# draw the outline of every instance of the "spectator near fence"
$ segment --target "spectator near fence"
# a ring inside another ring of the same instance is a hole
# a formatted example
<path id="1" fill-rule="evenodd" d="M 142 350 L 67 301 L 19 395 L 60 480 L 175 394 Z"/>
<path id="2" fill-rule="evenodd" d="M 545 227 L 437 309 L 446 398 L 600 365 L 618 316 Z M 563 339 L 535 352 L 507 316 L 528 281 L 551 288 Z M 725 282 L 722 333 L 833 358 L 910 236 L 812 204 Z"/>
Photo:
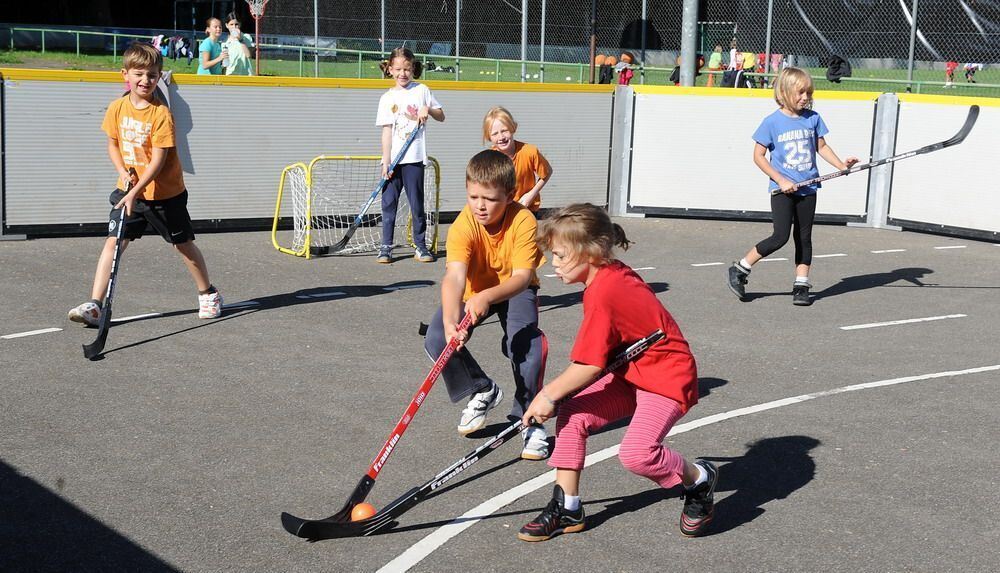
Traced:
<path id="1" fill-rule="evenodd" d="M 223 49 L 228 52 L 229 60 L 225 70 L 225 75 L 239 75 L 250 76 L 254 75 L 250 49 L 255 46 L 251 36 L 242 32 L 240 22 L 233 11 L 227 15 L 226 26 L 229 32 L 227 39 L 223 44 Z"/>

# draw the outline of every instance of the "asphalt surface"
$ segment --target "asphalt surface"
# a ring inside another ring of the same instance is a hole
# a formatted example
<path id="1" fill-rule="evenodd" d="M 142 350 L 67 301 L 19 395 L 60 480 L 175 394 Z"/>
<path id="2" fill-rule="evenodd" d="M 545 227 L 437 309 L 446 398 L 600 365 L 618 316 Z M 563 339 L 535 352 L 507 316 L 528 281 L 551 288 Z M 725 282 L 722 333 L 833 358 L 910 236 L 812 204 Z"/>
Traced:
<path id="1" fill-rule="evenodd" d="M 126 253 L 114 306 L 116 318 L 161 313 L 118 323 L 111 330 L 103 361 L 88 362 L 81 353 L 97 332 L 66 321 L 67 310 L 86 300 L 101 239 L 92 237 L 0 242 L 1 337 L 57 327 L 61 330 L 0 340 L 0 569 L 7 571 L 375 571 L 392 561 L 419 572 L 534 571 L 979 571 L 992 569 L 1000 556 L 998 452 L 1000 369 L 1000 352 L 995 340 L 1000 312 L 1000 245 L 924 234 L 831 226 L 814 229 L 815 255 L 813 270 L 815 305 L 791 305 L 792 262 L 764 261 L 754 268 L 748 289 L 753 299 L 742 304 L 725 287 L 725 267 L 770 231 L 761 223 L 656 219 L 619 219 L 636 245 L 621 257 L 646 279 L 678 321 L 698 359 L 702 399 L 681 424 L 718 416 L 667 439 L 684 456 L 716 460 L 721 469 L 714 529 L 705 539 L 685 539 L 678 531 L 679 495 L 626 472 L 613 456 L 586 469 L 582 489 L 589 529 L 532 545 L 516 540 L 516 530 L 546 505 L 552 485 L 543 484 L 449 538 L 439 529 L 468 511 L 550 470 L 543 462 L 516 461 L 519 445 L 510 443 L 401 517 L 396 528 L 372 537 L 306 543 L 281 529 L 281 511 L 317 519 L 332 514 L 344 503 L 430 367 L 416 328 L 436 310 L 444 263 L 421 264 L 403 256 L 390 266 L 376 265 L 373 256 L 326 257 L 308 261 L 277 253 L 265 233 L 204 234 L 197 239 L 227 304 L 253 301 L 212 322 L 197 319 L 194 287 L 178 256 L 156 236 L 137 241 Z M 451 405 L 443 388 L 435 387 L 379 477 L 369 499 L 377 508 L 428 479 L 489 437 L 461 438 L 455 431 L 461 405 Z M 579 288 L 542 276 L 541 326 L 550 338 L 549 379 L 564 365 L 581 315 Z M 499 327 L 492 321 L 477 330 L 469 347 L 507 391 L 513 386 L 499 350 Z M 621 441 L 622 425 L 591 437 L 589 452 L 599 453 Z M 490 414 L 490 432 L 502 429 L 509 401 Z M 841 327 L 916 319 L 926 320 L 845 330 Z M 425 554 L 419 561 L 406 552 L 424 539 Z M 880 380 L 892 383 L 823 393 Z M 772 257 L 792 257 L 790 244 Z"/>

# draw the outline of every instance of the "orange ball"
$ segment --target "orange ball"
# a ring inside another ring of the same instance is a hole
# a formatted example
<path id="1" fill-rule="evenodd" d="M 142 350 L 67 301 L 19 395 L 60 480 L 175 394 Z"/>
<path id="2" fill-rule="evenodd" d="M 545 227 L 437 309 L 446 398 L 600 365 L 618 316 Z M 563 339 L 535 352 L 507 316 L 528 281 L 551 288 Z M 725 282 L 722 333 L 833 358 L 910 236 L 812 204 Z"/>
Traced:
<path id="1" fill-rule="evenodd" d="M 376 514 L 376 510 L 374 506 L 366 502 L 362 502 L 353 507 L 351 513 L 351 521 L 359 521 L 370 518 Z"/>
<path id="2" fill-rule="evenodd" d="M 609 66 L 615 66 L 617 63 L 617 58 L 613 56 L 607 56 L 604 63 Z"/>
<path id="3" fill-rule="evenodd" d="M 604 65 L 606 60 L 606 56 L 602 54 L 597 54 L 594 59 L 594 63 L 596 66 L 600 66 Z"/>

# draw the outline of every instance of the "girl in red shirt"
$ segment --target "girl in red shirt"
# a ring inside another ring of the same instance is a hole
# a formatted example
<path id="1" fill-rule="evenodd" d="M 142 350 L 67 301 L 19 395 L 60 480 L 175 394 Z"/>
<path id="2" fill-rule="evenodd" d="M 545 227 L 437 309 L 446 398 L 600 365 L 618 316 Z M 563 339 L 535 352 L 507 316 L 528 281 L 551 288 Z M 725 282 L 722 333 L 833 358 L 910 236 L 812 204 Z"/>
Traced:
<path id="1" fill-rule="evenodd" d="M 622 228 L 612 222 L 604 210 L 591 204 L 575 204 L 559 210 L 541 225 L 537 235 L 540 249 L 552 251 L 552 263 L 558 278 L 567 284 L 583 283 L 583 318 L 570 356 L 571 364 L 536 395 L 522 418 L 540 423 L 555 415 L 559 401 L 555 448 L 548 463 L 557 470 L 553 499 L 540 515 L 520 529 L 518 537 L 526 541 L 542 541 L 560 533 L 581 531 L 585 526 L 579 491 L 580 472 L 584 466 L 587 436 L 612 422 L 631 416 L 631 422 L 620 445 L 619 458 L 626 469 L 668 488 L 684 484 L 685 505 L 680 520 L 681 533 L 690 536 L 703 535 L 712 520 L 718 469 L 705 459 L 691 463 L 661 443 L 673 426 L 698 399 L 696 363 L 675 321 L 645 282 L 631 268 L 612 257 L 615 245 L 627 250 L 629 243 Z M 622 369 L 598 379 L 598 375 L 616 350 L 659 329 L 667 336 Z"/>

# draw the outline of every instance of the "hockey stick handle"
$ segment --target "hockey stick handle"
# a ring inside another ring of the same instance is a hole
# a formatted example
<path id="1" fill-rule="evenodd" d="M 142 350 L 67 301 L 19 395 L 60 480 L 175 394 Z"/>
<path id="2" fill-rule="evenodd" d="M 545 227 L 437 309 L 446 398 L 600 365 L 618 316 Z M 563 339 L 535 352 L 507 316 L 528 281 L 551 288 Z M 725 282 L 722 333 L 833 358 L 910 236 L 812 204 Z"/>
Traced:
<path id="1" fill-rule="evenodd" d="M 415 394 L 398 422 L 381 449 L 372 462 L 366 475 L 372 480 L 375 479 L 415 415 L 449 360 L 456 350 L 459 343 L 457 336 L 450 339 Z M 457 327 L 457 331 L 466 331 L 472 324 L 474 317 L 471 313 L 467 313 Z"/>

